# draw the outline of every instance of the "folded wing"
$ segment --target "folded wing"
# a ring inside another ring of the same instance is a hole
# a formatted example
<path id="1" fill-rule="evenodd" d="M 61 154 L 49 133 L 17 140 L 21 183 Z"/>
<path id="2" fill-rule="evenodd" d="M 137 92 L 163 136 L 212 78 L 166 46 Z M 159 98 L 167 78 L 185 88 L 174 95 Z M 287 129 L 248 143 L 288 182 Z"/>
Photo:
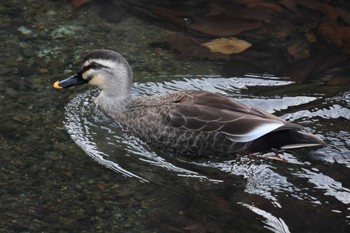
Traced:
<path id="1" fill-rule="evenodd" d="M 170 111 L 166 117 L 167 124 L 182 130 L 186 130 L 208 132 L 221 132 L 234 142 L 248 142 L 259 138 L 273 131 L 287 129 L 301 129 L 299 125 L 286 122 L 279 118 L 269 113 L 241 104 L 219 95 L 207 92 L 195 91 L 189 93 Z"/>

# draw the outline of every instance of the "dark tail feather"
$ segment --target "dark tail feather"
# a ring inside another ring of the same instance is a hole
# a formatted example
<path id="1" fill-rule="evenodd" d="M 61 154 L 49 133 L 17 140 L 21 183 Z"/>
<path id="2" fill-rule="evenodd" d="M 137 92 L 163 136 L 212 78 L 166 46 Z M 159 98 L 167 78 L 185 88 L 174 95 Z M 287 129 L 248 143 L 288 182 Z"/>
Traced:
<path id="1" fill-rule="evenodd" d="M 291 149 L 307 147 L 319 146 L 325 144 L 320 138 L 312 134 L 300 131 L 293 129 L 276 131 L 267 134 L 253 141 L 253 142 L 249 148 L 249 152 L 259 152 L 270 151 L 273 149 Z"/>
<path id="2" fill-rule="evenodd" d="M 280 147 L 280 149 L 290 149 L 306 147 L 310 147 L 324 145 L 325 143 L 318 137 L 310 133 L 308 133 L 300 131 L 294 131 L 291 134 L 293 140 L 289 143 Z"/>

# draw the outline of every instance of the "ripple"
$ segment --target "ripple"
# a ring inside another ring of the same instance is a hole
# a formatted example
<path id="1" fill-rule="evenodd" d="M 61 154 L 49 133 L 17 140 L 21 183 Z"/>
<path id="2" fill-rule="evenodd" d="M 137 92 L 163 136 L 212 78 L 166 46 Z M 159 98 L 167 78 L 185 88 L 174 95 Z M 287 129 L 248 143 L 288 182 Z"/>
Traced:
<path id="1" fill-rule="evenodd" d="M 229 78 L 223 78 L 219 76 L 202 76 L 201 78 L 190 76 L 176 76 L 176 81 L 158 82 L 134 83 L 133 88 L 133 94 L 144 95 L 163 94 L 171 92 L 169 91 L 186 90 L 204 90 L 225 95 L 228 95 L 228 92 L 232 91 L 239 92 L 243 89 L 250 87 L 261 86 L 259 87 L 268 86 L 284 86 L 289 85 L 294 83 L 288 80 L 280 80 L 273 77 L 269 76 L 265 78 L 260 77 L 252 78 L 254 77 L 239 78 L 235 77 Z"/>
<path id="2" fill-rule="evenodd" d="M 339 104 L 335 104 L 326 108 L 310 110 L 304 110 L 293 113 L 287 114 L 283 118 L 290 121 L 293 121 L 304 118 L 314 118 L 318 117 L 326 119 L 334 119 L 343 118 L 349 120 L 350 120 L 350 109 L 343 107 Z"/>
<path id="3" fill-rule="evenodd" d="M 350 189 L 343 187 L 342 183 L 339 182 L 328 176 L 323 174 L 319 171 L 312 171 L 305 168 L 304 169 L 303 167 L 302 172 L 295 173 L 296 176 L 308 179 L 310 183 L 314 184 L 317 189 L 320 189 L 325 191 L 325 195 L 331 196 L 335 198 L 339 201 L 345 204 L 350 204 Z"/>
<path id="4" fill-rule="evenodd" d="M 265 224 L 265 228 L 269 229 L 270 230 L 275 233 L 290 233 L 290 231 L 287 225 L 283 219 L 281 218 L 276 217 L 270 213 L 268 212 L 251 205 L 244 203 L 239 203 L 243 206 L 246 207 L 255 213 L 261 216 L 265 219 L 263 222 Z"/>
<path id="5" fill-rule="evenodd" d="M 137 83 L 133 85 L 132 92 L 137 95 L 148 95 L 171 92 L 181 89 L 194 89 L 211 91 L 225 95 L 231 98 L 235 97 L 242 103 L 257 107 L 269 112 L 276 113 L 288 111 L 282 117 L 287 120 L 303 124 L 308 131 L 317 134 L 327 142 L 327 146 L 313 150 L 280 152 L 279 155 L 286 160 L 287 164 L 258 159 L 251 159 L 245 156 L 225 161 L 185 161 L 171 157 L 161 156 L 152 151 L 145 143 L 122 128 L 115 122 L 103 114 L 94 104 L 94 98 L 98 95 L 99 90 L 90 90 L 75 97 L 66 107 L 65 127 L 73 140 L 93 159 L 100 164 L 127 177 L 131 177 L 141 181 L 155 183 L 161 186 L 182 187 L 185 181 L 198 182 L 208 182 L 218 188 L 226 180 L 225 176 L 229 175 L 240 178 L 244 184 L 242 192 L 268 200 L 276 209 L 283 209 L 283 202 L 284 198 L 307 202 L 314 206 L 332 202 L 332 198 L 345 205 L 350 204 L 350 189 L 343 185 L 343 180 L 336 178 L 325 164 L 343 165 L 342 169 L 350 169 L 350 129 L 346 121 L 350 119 L 350 111 L 347 105 L 347 94 L 342 93 L 337 97 L 322 99 L 318 96 L 279 96 L 249 95 L 243 94 L 243 89 L 267 87 L 277 87 L 281 88 L 293 85 L 290 81 L 256 77 L 242 78 L 224 78 L 211 76 L 202 78 L 178 77 L 180 81 Z M 283 220 L 253 205 L 243 204 L 247 208 L 266 219 L 265 223 L 266 228 L 274 232 L 289 232 L 288 227 Z M 313 166 L 314 161 L 322 162 L 322 166 L 317 167 Z M 334 126 L 339 126 L 338 131 Z"/>

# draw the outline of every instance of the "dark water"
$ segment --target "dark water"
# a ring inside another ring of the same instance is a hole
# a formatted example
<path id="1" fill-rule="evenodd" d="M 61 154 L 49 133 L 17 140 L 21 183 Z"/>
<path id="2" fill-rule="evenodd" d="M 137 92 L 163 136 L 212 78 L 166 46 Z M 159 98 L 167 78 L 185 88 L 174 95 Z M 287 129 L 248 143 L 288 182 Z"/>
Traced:
<path id="1" fill-rule="evenodd" d="M 4 1 L 0 7 L 0 38 L 4 41 L 1 52 L 0 89 L 0 146 L 1 150 L 0 181 L 1 206 L 0 232 L 326 232 L 349 232 L 350 226 L 350 102 L 349 86 L 332 86 L 326 85 L 330 77 L 315 78 L 307 84 L 298 84 L 287 78 L 280 78 L 268 75 L 248 75 L 244 77 L 221 77 L 217 64 L 204 62 L 185 62 L 176 60 L 172 52 L 152 48 L 146 45 L 156 37 L 169 31 L 133 18 L 124 19 L 118 25 L 100 19 L 94 7 L 75 11 L 70 6 L 70 1 L 57 2 L 51 1 Z M 141 141 L 121 129 L 94 106 L 93 100 L 99 91 L 86 87 L 82 87 L 61 91 L 54 90 L 51 85 L 55 80 L 63 78 L 78 69 L 80 60 L 87 50 L 95 48 L 110 48 L 121 52 L 133 66 L 136 80 L 132 91 L 137 95 L 163 93 L 181 89 L 200 89 L 218 93 L 273 113 L 287 120 L 304 125 L 306 130 L 319 136 L 328 144 L 324 147 L 281 152 L 280 155 L 289 163 L 244 157 L 227 160 L 186 161 L 156 154 Z"/>

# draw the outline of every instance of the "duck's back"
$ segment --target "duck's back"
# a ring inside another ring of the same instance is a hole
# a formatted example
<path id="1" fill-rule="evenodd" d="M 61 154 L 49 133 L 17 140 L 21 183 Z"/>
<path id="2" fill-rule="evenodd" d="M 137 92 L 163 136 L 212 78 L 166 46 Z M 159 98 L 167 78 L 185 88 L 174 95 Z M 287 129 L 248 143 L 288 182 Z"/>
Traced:
<path id="1" fill-rule="evenodd" d="M 231 141 L 212 123 L 211 129 L 205 129 L 205 126 L 210 125 L 210 119 L 200 119 L 196 120 L 196 114 L 200 114 L 192 102 L 197 91 L 183 91 L 165 95 L 135 97 L 119 117 L 117 120 L 128 129 L 150 145 L 160 151 L 174 155 L 189 156 L 193 157 L 200 156 L 209 156 L 220 153 L 231 154 L 234 152 L 245 150 L 246 143 L 240 143 L 236 144 Z"/>

